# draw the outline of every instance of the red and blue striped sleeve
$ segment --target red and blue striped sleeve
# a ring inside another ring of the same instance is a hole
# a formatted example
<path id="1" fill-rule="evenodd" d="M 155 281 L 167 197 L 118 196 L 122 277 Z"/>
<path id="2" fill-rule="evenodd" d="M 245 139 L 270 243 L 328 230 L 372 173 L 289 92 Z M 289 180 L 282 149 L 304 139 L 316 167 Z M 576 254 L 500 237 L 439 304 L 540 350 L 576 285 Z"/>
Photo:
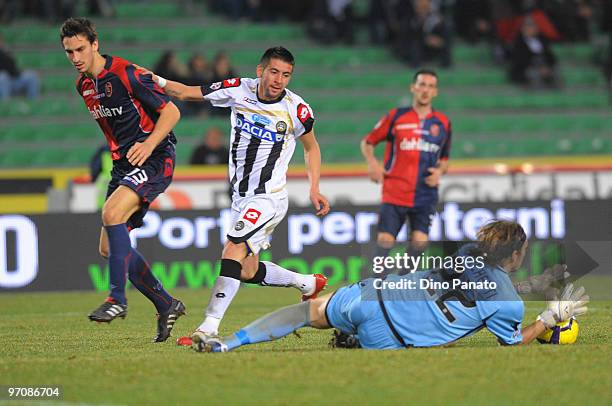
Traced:
<path id="1" fill-rule="evenodd" d="M 452 140 L 452 127 L 450 121 L 448 121 L 447 130 L 447 135 L 441 150 L 440 157 L 441 160 L 448 160 L 450 156 L 450 152 Z"/>
<path id="2" fill-rule="evenodd" d="M 162 110 L 170 100 L 169 96 L 165 93 L 161 87 L 154 82 L 150 74 L 145 74 L 143 70 L 138 70 L 132 65 L 128 65 L 126 68 L 126 75 L 131 88 L 131 92 L 135 98 L 148 108 L 158 112 Z"/>
<path id="3" fill-rule="evenodd" d="M 381 142 L 387 139 L 391 130 L 390 127 L 394 118 L 396 114 L 397 109 L 393 109 L 385 116 L 378 121 L 374 128 L 365 138 L 366 143 L 373 145 L 376 145 Z"/>

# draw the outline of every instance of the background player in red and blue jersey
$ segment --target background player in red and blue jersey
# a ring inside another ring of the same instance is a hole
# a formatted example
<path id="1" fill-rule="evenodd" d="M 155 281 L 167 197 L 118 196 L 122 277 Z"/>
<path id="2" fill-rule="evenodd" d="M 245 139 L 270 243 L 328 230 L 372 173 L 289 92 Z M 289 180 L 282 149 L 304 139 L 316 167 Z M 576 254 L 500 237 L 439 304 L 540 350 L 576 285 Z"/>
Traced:
<path id="1" fill-rule="evenodd" d="M 108 258 L 110 273 L 110 294 L 106 301 L 89 315 L 90 320 L 107 323 L 118 317 L 125 317 L 127 313 L 127 302 L 125 292 L 126 274 L 135 287 L 154 304 L 158 312 L 157 335 L 154 340 L 158 343 L 167 339 L 177 318 L 184 314 L 185 307 L 182 302 L 169 295 L 151 272 L 148 264 L 138 251 L 131 247 L 129 230 L 140 227 L 151 202 L 168 187 L 172 179 L 175 163 L 175 137 L 172 130 L 180 118 L 180 112 L 160 87 L 152 81 L 151 77 L 126 60 L 113 56 L 100 55 L 96 30 L 92 23 L 84 18 L 72 18 L 65 21 L 61 28 L 60 38 L 67 57 L 79 73 L 76 83 L 77 92 L 81 95 L 90 113 L 102 130 L 107 140 L 113 161 L 113 166 L 105 204 L 102 209 L 103 226 L 100 238 L 100 254 Z"/>
<path id="2" fill-rule="evenodd" d="M 393 246 L 400 230 L 407 218 L 410 228 L 410 243 L 409 254 L 417 256 L 426 246 L 431 221 L 438 198 L 438 187 L 441 175 L 447 172 L 451 140 L 451 124 L 449 119 L 442 113 L 433 109 L 431 100 L 438 95 L 438 77 L 434 71 L 424 69 L 415 73 L 410 89 L 413 96 L 412 107 L 394 108 L 383 117 L 361 143 L 361 149 L 368 165 L 369 176 L 376 183 L 382 182 L 382 203 L 379 217 L 376 256 L 385 256 Z M 375 145 L 386 140 L 386 147 L 383 166 L 379 163 L 374 154 Z"/>

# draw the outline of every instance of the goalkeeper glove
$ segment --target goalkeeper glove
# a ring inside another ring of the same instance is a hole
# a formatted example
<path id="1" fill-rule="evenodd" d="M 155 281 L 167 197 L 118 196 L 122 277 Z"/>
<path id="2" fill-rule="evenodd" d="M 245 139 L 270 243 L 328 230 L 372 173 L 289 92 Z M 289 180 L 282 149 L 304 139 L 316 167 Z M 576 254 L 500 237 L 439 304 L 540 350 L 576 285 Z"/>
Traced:
<path id="1" fill-rule="evenodd" d="M 559 322 L 567 320 L 575 316 L 584 314 L 588 311 L 587 304 L 590 299 L 588 295 L 586 295 L 584 287 L 581 287 L 574 291 L 573 284 L 569 283 L 564 289 L 559 300 L 547 301 L 547 309 L 538 316 L 537 320 L 542 321 L 547 328 L 552 328 Z"/>
<path id="2" fill-rule="evenodd" d="M 547 269 L 540 275 L 530 277 L 528 280 L 519 282 L 516 285 L 517 292 L 521 294 L 538 293 L 543 293 L 547 292 L 551 285 L 558 281 L 562 281 L 566 279 L 570 276 L 566 265 L 557 264 L 552 267 Z"/>

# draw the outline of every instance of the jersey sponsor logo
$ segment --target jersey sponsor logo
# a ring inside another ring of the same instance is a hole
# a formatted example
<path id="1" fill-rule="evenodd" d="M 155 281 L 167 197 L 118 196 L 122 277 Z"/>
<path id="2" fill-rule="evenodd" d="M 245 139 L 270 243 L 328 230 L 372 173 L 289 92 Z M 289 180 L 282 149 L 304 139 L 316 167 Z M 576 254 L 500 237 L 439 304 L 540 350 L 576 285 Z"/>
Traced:
<path id="1" fill-rule="evenodd" d="M 243 100 L 244 101 L 250 104 L 252 104 L 256 105 L 258 102 L 257 100 L 246 97 L 244 97 Z"/>
<path id="2" fill-rule="evenodd" d="M 215 91 L 221 88 L 222 86 L 222 82 L 216 82 L 212 84 L 211 83 L 210 88 L 211 90 Z"/>
<path id="3" fill-rule="evenodd" d="M 96 92 L 92 89 L 87 89 L 89 90 L 85 90 L 82 95 L 84 97 L 88 96 Z"/>
<path id="4" fill-rule="evenodd" d="M 259 123 L 265 125 L 271 125 L 272 123 L 272 121 L 268 118 L 264 116 L 258 114 L 254 114 L 253 113 L 252 118 L 255 123 Z"/>
<path id="5" fill-rule="evenodd" d="M 395 129 L 398 130 L 405 130 L 403 129 L 409 130 L 413 130 L 418 128 L 418 124 L 412 123 L 407 123 L 403 124 L 399 124 L 395 126 Z"/>
<path id="6" fill-rule="evenodd" d="M 145 170 L 141 168 L 136 168 L 125 176 L 123 179 L 128 181 L 134 184 L 135 185 L 139 185 L 144 183 L 149 180 L 148 179 L 148 175 L 147 175 Z"/>
<path id="7" fill-rule="evenodd" d="M 255 225 L 261 215 L 261 212 L 255 209 L 251 208 L 249 209 L 248 209 L 243 217 L 246 220 Z"/>
<path id="8" fill-rule="evenodd" d="M 236 87 L 240 85 L 240 79 L 238 78 L 233 78 L 231 79 L 227 79 L 223 81 L 223 88 L 227 88 Z"/>
<path id="9" fill-rule="evenodd" d="M 302 124 L 305 124 L 308 119 L 312 118 L 312 115 L 309 108 L 304 104 L 300 103 L 297 108 L 297 114 L 298 118 Z"/>
<path id="10" fill-rule="evenodd" d="M 92 108 L 88 107 L 88 109 L 93 118 L 97 120 L 101 118 L 118 116 L 122 115 L 123 106 L 110 108 L 104 107 L 103 105 L 99 105 Z"/>
<path id="11" fill-rule="evenodd" d="M 111 82 L 107 82 L 105 85 L 105 95 L 110 98 L 112 95 L 112 93 L 113 91 Z"/>
<path id="12" fill-rule="evenodd" d="M 427 142 L 422 139 L 408 139 L 404 138 L 400 143 L 400 150 L 405 151 L 410 151 L 419 150 L 417 151 L 436 153 L 440 150 L 440 146 L 436 144 Z"/>
<path id="13" fill-rule="evenodd" d="M 254 124 L 245 119 L 237 117 L 236 122 L 236 127 L 243 131 L 244 131 L 253 136 L 260 139 L 272 142 L 279 142 L 283 140 L 284 136 L 283 134 L 278 134 L 274 132 L 261 127 Z"/>

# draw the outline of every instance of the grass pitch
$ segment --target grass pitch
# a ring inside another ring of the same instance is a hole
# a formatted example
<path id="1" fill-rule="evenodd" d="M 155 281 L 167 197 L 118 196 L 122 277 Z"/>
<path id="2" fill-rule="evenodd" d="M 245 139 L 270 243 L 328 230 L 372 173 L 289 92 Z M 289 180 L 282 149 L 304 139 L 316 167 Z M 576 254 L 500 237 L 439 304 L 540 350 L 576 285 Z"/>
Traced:
<path id="1" fill-rule="evenodd" d="M 177 322 L 171 339 L 161 344 L 150 343 L 155 331 L 154 308 L 133 288 L 129 293 L 129 316 L 106 325 L 89 322 L 86 316 L 104 297 L 98 293 L 1 294 L 0 299 L 0 385 L 62 385 L 65 397 L 59 404 L 226 404 L 308 405 L 323 404 L 531 404 L 612 404 L 612 356 L 609 327 L 612 323 L 612 302 L 592 301 L 589 314 L 579 319 L 580 335 L 576 345 L 564 346 L 532 344 L 527 347 L 499 347 L 491 333 L 483 331 L 449 348 L 416 349 L 393 351 L 331 350 L 328 345 L 332 330 L 301 329 L 299 338 L 293 334 L 279 341 L 245 347 L 228 354 L 200 354 L 175 345 L 175 337 L 188 334 L 199 324 L 210 292 L 205 290 L 175 290 L 174 294 L 186 303 L 188 315 Z M 242 288 L 222 324 L 222 333 L 228 333 L 272 310 L 297 301 L 299 296 L 295 290 L 274 288 Z M 526 302 L 527 320 L 531 321 L 543 307 L 542 303 Z M 37 406 L 43 401 L 30 401 Z"/>

